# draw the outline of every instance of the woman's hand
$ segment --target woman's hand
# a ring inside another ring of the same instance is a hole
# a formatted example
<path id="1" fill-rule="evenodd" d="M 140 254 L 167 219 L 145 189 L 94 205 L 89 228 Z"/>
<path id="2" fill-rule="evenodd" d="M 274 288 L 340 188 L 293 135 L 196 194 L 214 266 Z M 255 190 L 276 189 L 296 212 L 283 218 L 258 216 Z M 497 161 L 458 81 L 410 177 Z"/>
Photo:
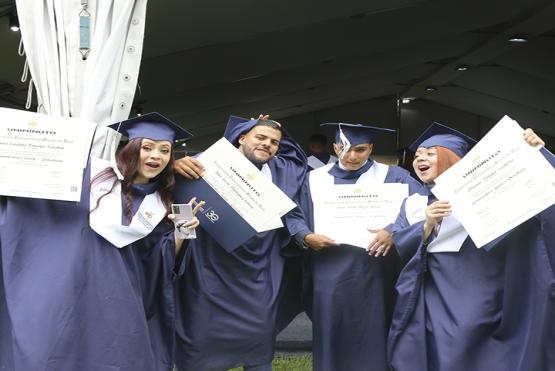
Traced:
<path id="1" fill-rule="evenodd" d="M 194 197 L 187 203 L 196 206 L 192 209 L 193 215 L 194 215 L 192 219 L 182 223 L 176 225 L 177 229 L 183 228 L 190 229 L 194 229 L 200 225 L 199 219 L 195 216 L 205 203 L 205 201 L 196 202 L 196 197 Z M 174 236 L 176 247 L 176 256 L 180 251 L 183 243 L 183 239 L 178 237 L 177 231 L 178 230 L 174 231 Z M 168 214 L 168 218 L 173 221 L 175 220 L 176 216 L 175 214 Z"/>
<path id="2" fill-rule="evenodd" d="M 451 213 L 451 204 L 447 201 L 435 201 L 426 208 L 425 213 L 426 217 L 424 225 L 424 240 L 427 240 L 436 226 L 444 219 L 442 218 L 449 216 Z"/>
<path id="3" fill-rule="evenodd" d="M 193 209 L 192 210 L 194 217 L 190 220 L 180 223 L 175 227 L 179 228 L 194 229 L 200 225 L 200 220 L 195 216 L 205 203 L 205 201 L 196 202 L 196 197 L 193 197 L 188 203 L 188 204 L 195 205 Z M 175 214 L 169 214 L 168 217 L 172 220 L 176 219 L 175 218 Z"/>
<path id="4" fill-rule="evenodd" d="M 198 227 L 200 224 L 200 222 L 196 215 L 200 209 L 201 210 L 203 205 L 205 205 L 205 201 L 196 202 L 196 197 L 193 197 L 189 202 L 188 204 L 195 205 L 193 209 L 192 210 L 194 217 L 189 221 L 185 223 L 182 227 L 185 228 L 189 228 L 189 229 Z"/>
<path id="5" fill-rule="evenodd" d="M 546 144 L 545 143 L 532 129 L 528 128 L 524 130 L 523 135 L 524 138 L 527 143 L 532 146 L 543 146 Z"/>
<path id="6" fill-rule="evenodd" d="M 184 222 L 182 222 L 176 225 L 177 228 L 191 229 L 195 229 L 200 223 L 199 219 L 196 216 L 191 219 L 191 220 Z"/>

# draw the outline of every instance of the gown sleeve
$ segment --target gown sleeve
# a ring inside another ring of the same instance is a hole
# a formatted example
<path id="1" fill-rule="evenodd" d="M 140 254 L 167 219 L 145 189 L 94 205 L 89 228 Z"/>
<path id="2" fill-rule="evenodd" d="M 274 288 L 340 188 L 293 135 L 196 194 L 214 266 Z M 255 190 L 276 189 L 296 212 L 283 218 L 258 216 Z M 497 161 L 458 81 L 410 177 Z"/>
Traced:
<path id="1" fill-rule="evenodd" d="M 313 228 L 311 218 L 313 208 L 309 188 L 308 177 L 307 175 L 294 201 L 296 202 L 297 206 L 291 213 L 290 217 L 286 220 L 286 224 L 291 236 L 293 237 L 297 243 L 302 245 L 302 241 L 307 234 L 312 233 Z"/>
<path id="2" fill-rule="evenodd" d="M 403 263 L 407 263 L 413 256 L 417 252 L 418 248 L 424 244 L 423 235 L 423 230 L 424 220 L 420 221 L 411 225 L 409 223 L 406 216 L 406 199 L 402 204 L 400 212 L 395 222 L 389 227 L 391 231 L 394 245 Z"/>

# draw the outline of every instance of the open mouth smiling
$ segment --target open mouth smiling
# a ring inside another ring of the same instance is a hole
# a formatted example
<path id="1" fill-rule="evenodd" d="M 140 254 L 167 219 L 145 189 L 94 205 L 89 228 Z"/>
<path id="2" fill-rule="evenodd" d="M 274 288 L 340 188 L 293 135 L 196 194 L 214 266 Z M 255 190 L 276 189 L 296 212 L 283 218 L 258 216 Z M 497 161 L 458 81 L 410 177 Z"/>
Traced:
<path id="1" fill-rule="evenodd" d="M 146 165 L 146 166 L 152 169 L 158 169 L 160 166 L 160 164 L 156 163 L 149 162 L 144 164 Z"/>

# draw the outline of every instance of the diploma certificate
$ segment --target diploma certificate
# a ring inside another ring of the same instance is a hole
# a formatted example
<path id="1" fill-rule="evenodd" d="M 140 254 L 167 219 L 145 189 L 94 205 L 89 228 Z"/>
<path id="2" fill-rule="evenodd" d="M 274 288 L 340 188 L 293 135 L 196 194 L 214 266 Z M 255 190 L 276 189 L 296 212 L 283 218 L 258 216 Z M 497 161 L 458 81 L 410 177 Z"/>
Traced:
<path id="1" fill-rule="evenodd" d="M 198 180 L 185 180 L 178 176 L 176 183 L 175 194 L 177 202 L 188 202 L 190 197 L 197 197 L 198 202 L 203 199 L 206 203 L 199 212 L 198 216 L 201 221 L 200 227 L 205 230 L 229 253 L 257 233 L 278 228 L 283 226 L 280 217 L 293 209 L 296 205 L 236 148 L 223 137 L 197 157 L 205 169 L 203 177 Z"/>
<path id="2" fill-rule="evenodd" d="M 93 136 L 96 128 L 96 124 L 77 118 L 60 117 L 4 108 L 0 108 L 0 194 L 9 196 L 76 201 L 80 200 L 84 170 Z"/>
<path id="3" fill-rule="evenodd" d="M 436 185 L 431 191 L 441 200 L 448 200 L 452 206 L 453 214 L 463 225 L 477 247 L 481 247 L 527 220 L 555 203 L 555 171 L 538 149 L 527 144 L 523 138 L 523 130 L 516 122 L 505 115 L 467 155 L 435 180 Z"/>
<path id="4" fill-rule="evenodd" d="M 203 179 L 244 219 L 258 232 L 266 231 L 269 225 L 275 225 L 271 221 L 284 215 L 295 207 L 295 203 L 291 200 L 226 139 L 222 138 L 210 147 L 197 158 L 205 168 Z"/>
<path id="5" fill-rule="evenodd" d="M 321 234 L 333 239 L 338 243 L 367 248 L 375 235 L 366 229 L 381 229 L 394 222 L 399 212 L 402 202 L 408 195 L 408 185 L 393 183 L 376 183 L 371 185 L 341 184 L 329 186 L 325 193 L 325 197 L 319 197 L 314 203 L 314 215 L 315 233 Z"/>

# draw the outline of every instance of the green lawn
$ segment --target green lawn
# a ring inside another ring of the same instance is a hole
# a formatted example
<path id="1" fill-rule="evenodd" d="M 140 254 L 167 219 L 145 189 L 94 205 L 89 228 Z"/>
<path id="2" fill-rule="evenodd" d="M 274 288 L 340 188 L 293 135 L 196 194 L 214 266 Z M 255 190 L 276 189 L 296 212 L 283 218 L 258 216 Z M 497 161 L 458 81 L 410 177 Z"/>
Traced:
<path id="1" fill-rule="evenodd" d="M 273 371 L 312 371 L 312 357 L 309 353 L 308 355 L 294 356 L 276 356 L 272 363 Z M 241 371 L 243 368 L 236 368 L 229 371 Z"/>

